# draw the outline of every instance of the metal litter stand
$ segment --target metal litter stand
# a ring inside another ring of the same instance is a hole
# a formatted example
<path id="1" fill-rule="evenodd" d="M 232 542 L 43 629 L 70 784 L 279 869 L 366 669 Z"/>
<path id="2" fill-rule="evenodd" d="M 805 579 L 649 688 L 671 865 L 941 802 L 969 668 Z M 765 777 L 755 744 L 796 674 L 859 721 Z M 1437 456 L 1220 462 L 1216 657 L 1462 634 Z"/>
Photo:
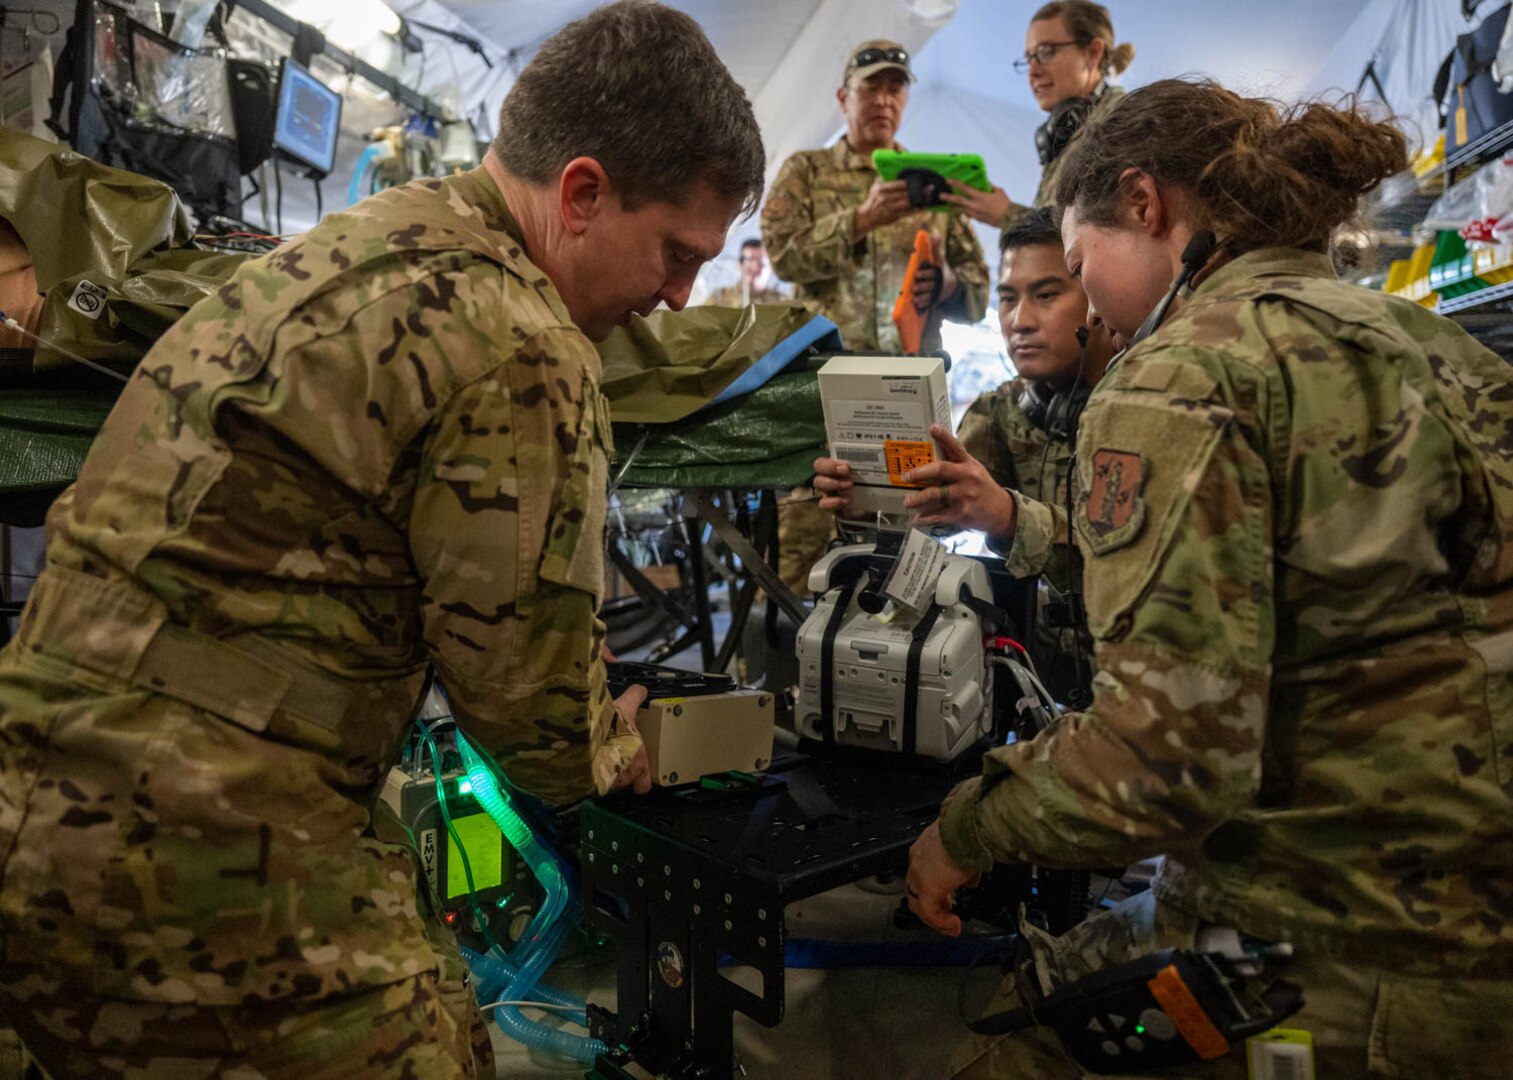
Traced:
<path id="1" fill-rule="evenodd" d="M 765 593 L 768 604 L 782 610 L 796 625 L 802 624 L 810 609 L 772 568 L 777 528 L 776 492 L 761 491 L 762 508 L 754 515 L 744 509 L 746 493 L 738 490 L 689 490 L 681 493 L 681 514 L 689 595 L 686 605 L 656 586 L 633 563 L 614 541 L 607 545 L 608 558 L 644 604 L 664 612 L 681 631 L 674 640 L 653 651 L 650 661 L 659 663 L 697 643 L 699 649 L 702 670 L 724 672 L 730 667 L 748 620 L 758 589 Z M 720 539 L 733 559 L 726 569 L 730 580 L 731 623 L 723 642 L 716 645 L 710 599 L 709 565 L 717 566 L 705 545 L 706 528 Z"/>
<path id="2" fill-rule="evenodd" d="M 782 1019 L 784 1007 L 784 910 L 788 904 L 889 868 L 933 819 L 955 779 L 937 772 L 923 774 L 796 756 L 777 762 L 765 778 L 730 776 L 688 788 L 585 804 L 582 816 L 582 892 L 590 926 L 615 938 L 618 946 L 618 1013 L 590 1006 L 591 1032 L 654 1074 L 720 1080 L 733 1076 L 733 1014 L 739 1012 L 771 1027 Z M 600 1059 L 590 1077 L 629 1078 L 625 1055 L 612 1052 Z M 742 987 L 721 973 L 721 963 L 748 969 Z"/>

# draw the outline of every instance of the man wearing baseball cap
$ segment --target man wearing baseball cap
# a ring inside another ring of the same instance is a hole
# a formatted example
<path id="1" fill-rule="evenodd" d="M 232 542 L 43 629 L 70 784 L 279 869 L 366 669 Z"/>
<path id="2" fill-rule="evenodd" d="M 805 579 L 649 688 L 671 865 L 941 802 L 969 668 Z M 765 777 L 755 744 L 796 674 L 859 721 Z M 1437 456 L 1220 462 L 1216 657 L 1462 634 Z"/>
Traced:
<path id="1" fill-rule="evenodd" d="M 967 219 L 956 209 L 943 214 L 910 207 L 904 181 L 883 182 L 870 159 L 876 149 L 901 149 L 895 140 L 913 80 L 908 51 L 895 41 L 869 39 L 848 52 L 837 100 L 848 125 L 844 136 L 828 148 L 796 152 L 783 163 L 761 215 L 762 235 L 775 273 L 795 285 L 795 295 L 836 323 L 848 350 L 902 352 L 901 340 L 891 317 L 918 231 L 925 230 L 932 239 L 937 261 L 916 279 L 916 304 L 934 307 L 921 347 L 924 352 L 940 348 L 940 319 L 976 323 L 985 314 L 989 275 L 982 250 Z M 819 511 L 811 493 L 808 500 L 782 507 L 781 573 L 790 584 L 803 589 L 809 567 L 822 554 L 832 526 L 831 515 Z"/>

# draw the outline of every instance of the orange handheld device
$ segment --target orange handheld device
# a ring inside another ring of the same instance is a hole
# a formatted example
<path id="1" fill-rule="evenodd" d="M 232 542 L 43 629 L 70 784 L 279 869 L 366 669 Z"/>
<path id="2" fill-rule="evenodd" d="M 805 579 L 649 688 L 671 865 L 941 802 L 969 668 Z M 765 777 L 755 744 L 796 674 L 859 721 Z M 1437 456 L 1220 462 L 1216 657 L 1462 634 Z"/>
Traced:
<path id="1" fill-rule="evenodd" d="M 892 309 L 892 319 L 900 335 L 904 353 L 917 354 L 920 350 L 925 329 L 932 312 L 930 306 L 922 310 L 915 306 L 913 296 L 914 288 L 920 267 L 924 264 L 933 262 L 933 244 L 927 231 L 919 229 L 914 240 L 914 248 L 908 263 L 900 292 Z"/>

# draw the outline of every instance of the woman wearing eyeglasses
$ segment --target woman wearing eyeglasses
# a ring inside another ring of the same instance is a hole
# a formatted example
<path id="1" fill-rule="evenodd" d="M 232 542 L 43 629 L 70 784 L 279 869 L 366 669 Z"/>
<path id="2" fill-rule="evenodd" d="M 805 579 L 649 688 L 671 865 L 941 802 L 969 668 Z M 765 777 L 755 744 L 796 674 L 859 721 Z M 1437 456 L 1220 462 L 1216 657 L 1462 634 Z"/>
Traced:
<path id="1" fill-rule="evenodd" d="M 1136 50 L 1128 42 L 1116 45 L 1109 12 L 1103 5 L 1086 0 L 1054 0 L 1039 8 L 1028 27 L 1025 54 L 1013 61 L 1014 70 L 1028 75 L 1030 87 L 1038 105 L 1050 115 L 1036 132 L 1036 147 L 1044 170 L 1033 207 L 1046 205 L 1055 187 L 1062 153 L 1087 121 L 1103 116 L 1125 92 L 1107 81 L 1109 75 L 1124 72 L 1132 61 Z M 1000 187 L 986 193 L 955 182 L 956 193 L 942 197 L 985 225 L 1007 228 L 1034 208 L 1014 203 Z"/>

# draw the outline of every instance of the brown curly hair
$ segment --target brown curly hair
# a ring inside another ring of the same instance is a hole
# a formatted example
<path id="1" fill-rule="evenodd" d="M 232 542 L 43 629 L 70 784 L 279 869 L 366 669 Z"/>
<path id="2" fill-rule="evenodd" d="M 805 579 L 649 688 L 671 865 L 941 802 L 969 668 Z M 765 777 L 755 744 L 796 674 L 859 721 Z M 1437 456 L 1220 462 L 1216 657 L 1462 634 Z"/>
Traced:
<path id="1" fill-rule="evenodd" d="M 1213 230 L 1231 254 L 1275 246 L 1324 251 L 1335 228 L 1355 218 L 1361 196 L 1408 165 L 1406 136 L 1392 123 L 1368 117 L 1351 104 L 1339 108 L 1316 101 L 1285 108 L 1269 100 L 1242 97 L 1209 80 L 1162 80 L 1128 94 L 1105 117 L 1086 126 L 1064 157 L 1053 199 L 1062 210 L 1075 207 L 1080 221 L 1105 227 L 1117 223 L 1127 170 L 1135 169 L 1188 194 L 1196 226 Z"/>

